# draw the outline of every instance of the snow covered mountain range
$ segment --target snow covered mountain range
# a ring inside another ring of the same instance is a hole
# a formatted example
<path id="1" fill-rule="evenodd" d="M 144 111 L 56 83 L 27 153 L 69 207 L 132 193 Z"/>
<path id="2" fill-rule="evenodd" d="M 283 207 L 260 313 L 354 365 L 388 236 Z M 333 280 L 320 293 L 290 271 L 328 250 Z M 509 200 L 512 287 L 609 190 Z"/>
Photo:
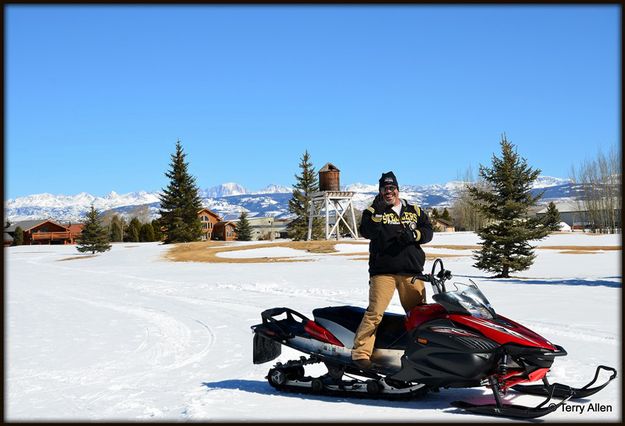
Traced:
<path id="1" fill-rule="evenodd" d="M 158 218 L 159 193 L 144 191 L 120 194 L 113 191 L 104 196 L 95 196 L 84 192 L 71 196 L 65 195 L 37 194 L 5 200 L 5 218 L 13 222 L 23 220 L 50 218 L 60 222 L 77 222 L 82 220 L 92 204 L 99 212 L 113 211 L 126 217 L 133 217 L 139 210 L 151 218 Z M 288 210 L 288 201 L 291 197 L 292 187 L 273 184 L 253 193 L 237 183 L 225 183 L 218 186 L 200 190 L 202 205 L 228 219 L 237 218 L 242 210 L 248 211 L 250 217 L 273 216 L 277 218 L 287 218 L 291 215 Z M 401 196 L 424 207 L 449 207 L 458 195 L 463 183 L 458 181 L 453 181 L 445 184 L 423 185 L 401 185 Z M 545 191 L 542 202 L 569 200 L 576 197 L 579 191 L 573 183 L 566 179 L 550 177 L 539 177 L 534 185 L 534 191 Z M 361 210 L 367 207 L 377 192 L 377 184 L 354 183 L 343 187 L 344 191 L 351 191 L 355 193 L 353 200 L 356 208 Z"/>

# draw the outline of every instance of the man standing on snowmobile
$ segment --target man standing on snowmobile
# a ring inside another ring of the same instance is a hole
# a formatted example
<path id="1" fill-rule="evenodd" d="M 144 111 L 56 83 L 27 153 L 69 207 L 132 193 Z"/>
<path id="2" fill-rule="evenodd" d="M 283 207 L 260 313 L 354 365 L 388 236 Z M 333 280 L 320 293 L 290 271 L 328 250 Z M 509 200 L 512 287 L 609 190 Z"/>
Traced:
<path id="1" fill-rule="evenodd" d="M 425 302 L 425 290 L 423 282 L 417 279 L 413 285 L 410 281 L 414 275 L 422 272 L 425 261 L 425 255 L 420 245 L 431 241 L 433 234 L 431 223 L 426 213 L 416 205 L 410 204 L 404 199 L 399 199 L 399 187 L 394 172 L 382 173 L 379 183 L 379 192 L 374 199 L 373 204 L 364 211 L 359 229 L 361 235 L 370 240 L 369 251 L 369 305 L 356 332 L 352 352 L 352 361 L 361 368 L 368 368 L 372 365 L 370 359 L 374 347 L 376 331 L 397 288 L 402 308 L 407 312 L 416 306 Z"/>

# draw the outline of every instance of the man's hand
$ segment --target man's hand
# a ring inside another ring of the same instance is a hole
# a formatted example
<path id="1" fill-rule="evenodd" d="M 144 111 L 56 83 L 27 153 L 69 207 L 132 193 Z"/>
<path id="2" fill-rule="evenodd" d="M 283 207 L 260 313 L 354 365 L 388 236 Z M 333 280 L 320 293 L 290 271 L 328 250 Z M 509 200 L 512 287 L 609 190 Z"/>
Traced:
<path id="1" fill-rule="evenodd" d="M 387 206 L 387 204 L 381 194 L 377 194 L 372 204 L 372 206 L 375 210 L 375 214 L 383 214 Z"/>
<path id="2" fill-rule="evenodd" d="M 403 227 L 402 229 L 398 231 L 398 233 L 397 237 L 399 242 L 403 245 L 408 245 L 413 243 L 416 242 L 416 237 L 414 231 L 412 230 L 408 227 Z"/>

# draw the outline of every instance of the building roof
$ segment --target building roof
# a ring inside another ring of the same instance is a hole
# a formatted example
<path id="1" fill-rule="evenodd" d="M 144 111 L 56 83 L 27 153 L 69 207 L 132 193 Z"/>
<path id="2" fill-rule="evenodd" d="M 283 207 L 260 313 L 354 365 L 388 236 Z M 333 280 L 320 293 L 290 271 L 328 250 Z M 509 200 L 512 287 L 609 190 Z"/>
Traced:
<path id="1" fill-rule="evenodd" d="M 15 232 L 15 230 L 18 226 L 22 228 L 23 231 L 27 231 L 37 226 L 46 222 L 49 222 L 67 229 L 67 226 L 58 223 L 50 219 L 39 220 L 29 220 L 19 221 L 12 223 L 8 228 L 4 228 L 6 232 Z"/>
<path id="2" fill-rule="evenodd" d="M 217 223 L 216 223 L 213 228 L 213 232 L 215 232 L 226 226 L 231 226 L 236 229 L 236 225 L 234 222 L 230 221 L 221 221 Z"/>
<path id="3" fill-rule="evenodd" d="M 432 221 L 435 221 L 446 226 L 450 227 L 454 226 L 453 222 L 440 218 L 433 218 Z"/>
<path id="4" fill-rule="evenodd" d="M 84 226 L 84 224 L 71 224 L 67 227 L 71 233 L 81 233 Z"/>
<path id="5" fill-rule="evenodd" d="M 555 202 L 556 209 L 560 212 L 581 212 L 586 211 L 584 207 L 582 202 L 572 201 L 565 201 L 561 202 Z M 542 214 L 547 212 L 547 204 L 545 207 L 537 212 L 537 214 Z"/>
<path id="6" fill-rule="evenodd" d="M 218 214 L 207 208 L 203 208 L 197 211 L 198 215 L 204 211 L 213 216 L 221 220 L 221 218 Z"/>
<path id="7" fill-rule="evenodd" d="M 4 232 L 4 242 L 13 242 L 14 240 L 13 238 L 8 232 Z"/>

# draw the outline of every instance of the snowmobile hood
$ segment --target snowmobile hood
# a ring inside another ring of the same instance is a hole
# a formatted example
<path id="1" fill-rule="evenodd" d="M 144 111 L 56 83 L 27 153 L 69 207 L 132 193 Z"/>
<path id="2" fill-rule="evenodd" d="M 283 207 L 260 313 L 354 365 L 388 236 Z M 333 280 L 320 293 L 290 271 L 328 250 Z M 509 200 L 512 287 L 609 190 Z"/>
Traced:
<path id="1" fill-rule="evenodd" d="M 478 318 L 466 315 L 451 314 L 449 319 L 479 332 L 488 338 L 502 345 L 510 343 L 525 346 L 557 351 L 555 345 L 531 330 L 505 317 L 498 315 L 494 319 Z"/>

